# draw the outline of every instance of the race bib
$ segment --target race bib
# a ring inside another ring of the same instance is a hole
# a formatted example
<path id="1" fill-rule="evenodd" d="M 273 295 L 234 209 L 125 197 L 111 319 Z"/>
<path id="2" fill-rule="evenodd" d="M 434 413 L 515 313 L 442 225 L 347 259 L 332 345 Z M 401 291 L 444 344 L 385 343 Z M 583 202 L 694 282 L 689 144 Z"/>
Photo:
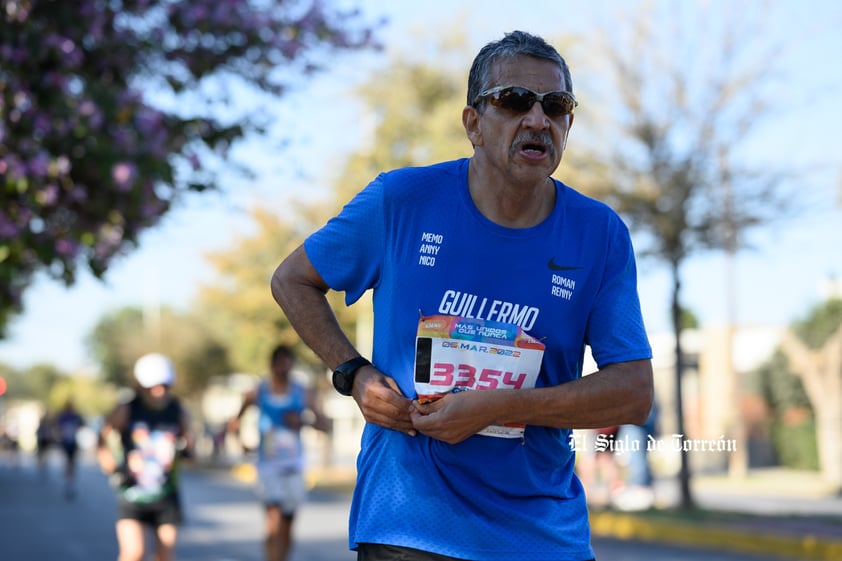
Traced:
<path id="1" fill-rule="evenodd" d="M 540 368 L 545 345 L 515 325 L 499 322 L 454 316 L 437 315 L 420 318 L 417 332 L 414 382 L 419 401 L 423 403 L 433 401 L 451 392 L 474 390 L 515 389 L 534 388 Z M 519 438 L 523 436 L 525 426 L 521 424 L 508 424 L 504 426 L 491 425 L 478 434 L 506 438 Z"/>
<path id="2" fill-rule="evenodd" d="M 169 492 L 168 485 L 176 456 L 176 444 L 178 440 L 175 427 L 157 428 L 151 428 L 143 421 L 133 424 L 130 435 L 134 446 L 126 455 L 126 468 L 131 478 L 132 484 L 121 491 L 130 502 L 147 503 L 159 500 Z"/>
<path id="3" fill-rule="evenodd" d="M 263 442 L 263 456 L 266 461 L 281 466 L 296 465 L 301 455 L 300 441 L 297 432 L 283 427 L 273 427 L 264 435 Z"/>

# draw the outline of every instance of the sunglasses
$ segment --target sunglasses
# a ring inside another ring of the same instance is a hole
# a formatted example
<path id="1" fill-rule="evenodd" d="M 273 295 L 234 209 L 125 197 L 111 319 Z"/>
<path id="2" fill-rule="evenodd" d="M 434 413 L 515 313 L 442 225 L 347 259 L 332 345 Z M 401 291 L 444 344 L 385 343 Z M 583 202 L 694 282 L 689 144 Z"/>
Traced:
<path id="1" fill-rule="evenodd" d="M 499 86 L 487 90 L 479 94 L 472 103 L 475 108 L 481 100 L 487 98 L 491 105 L 517 113 L 527 113 L 536 102 L 540 102 L 544 113 L 551 119 L 572 113 L 578 103 L 575 97 L 571 92 L 563 91 L 554 91 L 542 93 L 537 93 L 529 89 L 518 86 Z"/>

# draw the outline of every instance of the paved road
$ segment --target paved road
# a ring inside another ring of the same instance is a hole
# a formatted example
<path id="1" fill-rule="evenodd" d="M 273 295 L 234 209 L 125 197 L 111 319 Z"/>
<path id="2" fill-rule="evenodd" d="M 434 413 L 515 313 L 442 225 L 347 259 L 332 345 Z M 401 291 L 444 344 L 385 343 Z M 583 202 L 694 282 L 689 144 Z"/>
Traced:
<path id="1" fill-rule="evenodd" d="M 64 498 L 58 466 L 52 465 L 44 477 L 28 461 L 17 467 L 0 464 L 0 560 L 5 561 L 40 561 L 46 559 L 61 559 L 65 561 L 107 561 L 116 559 L 117 547 L 113 529 L 115 510 L 113 497 L 104 477 L 89 463 L 81 467 L 77 499 L 69 501 Z M 250 487 L 231 478 L 224 471 L 190 470 L 183 477 L 187 520 L 180 537 L 177 555 L 180 561 L 261 561 L 262 513 Z M 353 561 L 356 556 L 346 546 L 347 495 L 315 491 L 301 512 L 296 525 L 297 544 L 291 561 Z M 622 540 L 596 539 L 594 545 L 599 561 L 755 561 L 768 560 L 768 556 L 754 556 Z M 801 561 L 782 558 L 778 561 Z"/>
<path id="2" fill-rule="evenodd" d="M 42 561 L 48 559 L 60 559 L 64 561 L 107 561 L 116 559 L 118 551 L 114 530 L 116 511 L 114 497 L 104 476 L 89 461 L 81 466 L 75 500 L 67 500 L 64 495 L 59 465 L 51 465 L 45 474 L 41 474 L 27 457 L 18 467 L 0 462 L 0 561 Z M 186 521 L 179 538 L 177 556 L 180 561 L 262 561 L 263 514 L 250 487 L 229 477 L 225 473 L 202 470 L 187 470 L 183 476 Z M 291 561 L 354 561 L 355 555 L 346 549 L 348 501 L 346 496 L 314 492 L 301 512 L 296 528 L 298 543 Z"/>

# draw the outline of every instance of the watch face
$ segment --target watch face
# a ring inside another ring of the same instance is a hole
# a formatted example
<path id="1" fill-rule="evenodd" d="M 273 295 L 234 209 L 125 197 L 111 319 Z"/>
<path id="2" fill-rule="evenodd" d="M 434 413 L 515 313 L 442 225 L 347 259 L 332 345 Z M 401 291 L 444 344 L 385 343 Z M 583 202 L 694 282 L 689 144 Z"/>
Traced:
<path id="1" fill-rule="evenodd" d="M 333 384 L 336 390 L 340 393 L 347 396 L 351 395 L 352 385 L 353 378 L 349 377 L 338 371 L 334 371 L 332 378 Z"/>
<path id="2" fill-rule="evenodd" d="M 353 384 L 356 372 L 364 366 L 372 364 L 363 357 L 359 356 L 337 366 L 333 373 L 332 378 L 333 384 L 336 390 L 341 394 L 347 396 L 352 396 Z"/>

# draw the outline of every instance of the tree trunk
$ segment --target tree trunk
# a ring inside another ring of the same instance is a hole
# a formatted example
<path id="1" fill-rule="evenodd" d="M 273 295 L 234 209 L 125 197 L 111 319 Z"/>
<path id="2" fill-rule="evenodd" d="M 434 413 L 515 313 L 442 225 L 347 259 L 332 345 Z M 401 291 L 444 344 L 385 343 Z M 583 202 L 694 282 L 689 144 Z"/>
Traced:
<path id="1" fill-rule="evenodd" d="M 788 358 L 793 371 L 800 377 L 815 412 L 816 432 L 820 468 L 823 479 L 837 489 L 842 490 L 842 327 L 841 325 L 820 349 L 814 350 L 809 348 L 791 332 L 787 332 L 781 342 L 781 346 Z"/>
<path id="2" fill-rule="evenodd" d="M 682 382 L 684 367 L 684 356 L 681 343 L 682 321 L 682 311 L 680 303 L 680 266 L 674 261 L 671 268 L 673 284 L 672 299 L 672 321 L 675 340 L 675 391 L 677 434 L 685 436 Z M 681 450 L 680 455 L 679 487 L 680 491 L 680 508 L 687 510 L 693 508 L 694 504 L 690 486 L 691 477 L 688 454 Z"/>

